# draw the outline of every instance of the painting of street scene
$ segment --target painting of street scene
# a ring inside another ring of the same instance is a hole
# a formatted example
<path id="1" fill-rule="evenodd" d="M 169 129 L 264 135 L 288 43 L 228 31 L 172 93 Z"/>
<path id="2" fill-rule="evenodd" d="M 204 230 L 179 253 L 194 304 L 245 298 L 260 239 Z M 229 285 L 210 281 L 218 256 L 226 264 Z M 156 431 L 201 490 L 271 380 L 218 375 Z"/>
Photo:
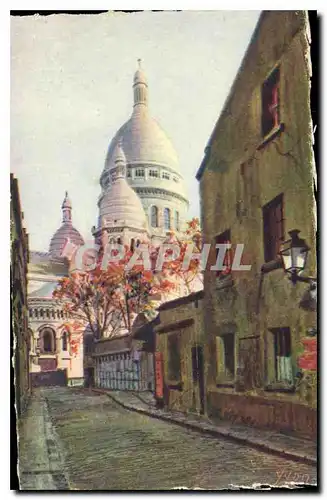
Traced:
<path id="1" fill-rule="evenodd" d="M 42 12 L 10 12 L 11 105 L 10 143 L 10 251 L 14 411 L 17 440 L 16 484 L 10 488 L 25 491 L 151 491 L 186 490 L 221 491 L 318 489 L 317 464 L 317 353 L 318 349 L 317 292 L 316 124 L 311 111 L 316 64 L 312 64 L 315 12 L 298 10 L 270 11 L 187 10 L 173 11 Z"/>

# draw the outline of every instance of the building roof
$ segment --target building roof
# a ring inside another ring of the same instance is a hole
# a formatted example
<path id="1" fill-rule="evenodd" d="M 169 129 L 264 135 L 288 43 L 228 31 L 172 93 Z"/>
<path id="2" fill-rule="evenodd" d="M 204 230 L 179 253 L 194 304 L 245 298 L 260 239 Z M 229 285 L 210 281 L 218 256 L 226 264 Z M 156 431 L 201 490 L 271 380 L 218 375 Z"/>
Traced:
<path id="1" fill-rule="evenodd" d="M 172 309 L 195 301 L 203 299 L 204 295 L 204 290 L 200 290 L 198 291 L 190 294 L 170 301 L 168 301 L 160 305 L 158 308 L 159 311 Z"/>

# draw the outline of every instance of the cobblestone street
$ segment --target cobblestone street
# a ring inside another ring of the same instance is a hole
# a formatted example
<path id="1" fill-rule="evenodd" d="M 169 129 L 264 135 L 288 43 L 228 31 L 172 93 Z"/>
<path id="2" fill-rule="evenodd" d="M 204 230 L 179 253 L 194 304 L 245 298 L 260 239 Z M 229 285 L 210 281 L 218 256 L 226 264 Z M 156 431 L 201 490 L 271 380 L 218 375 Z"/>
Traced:
<path id="1" fill-rule="evenodd" d="M 290 461 L 274 456 L 222 439 L 217 439 L 162 421 L 123 409 L 103 394 L 97 394 L 83 390 L 63 388 L 48 388 L 40 390 L 47 403 L 50 419 L 60 440 L 60 446 L 63 452 L 66 474 L 71 489 L 86 490 L 140 490 L 171 489 L 181 487 L 211 489 L 220 489 L 257 484 L 281 485 L 293 480 L 311 484 L 316 484 L 316 471 L 314 467 Z"/>

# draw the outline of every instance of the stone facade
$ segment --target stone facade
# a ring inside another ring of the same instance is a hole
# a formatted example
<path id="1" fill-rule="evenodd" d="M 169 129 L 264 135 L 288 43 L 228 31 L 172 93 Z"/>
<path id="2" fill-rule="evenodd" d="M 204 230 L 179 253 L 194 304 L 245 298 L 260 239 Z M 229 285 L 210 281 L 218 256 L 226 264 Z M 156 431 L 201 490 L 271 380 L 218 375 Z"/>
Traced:
<path id="1" fill-rule="evenodd" d="M 276 245 L 287 239 L 289 230 L 298 229 L 310 248 L 305 275 L 316 277 L 316 240 L 314 188 L 314 168 L 310 106 L 310 77 L 308 20 L 305 11 L 270 11 L 262 14 L 222 112 L 210 138 L 204 159 L 197 175 L 200 182 L 201 214 L 204 242 L 213 244 L 228 240 L 233 244 L 244 243 L 244 263 L 252 266 L 250 271 L 236 271 L 224 276 L 208 269 L 204 277 L 204 324 L 206 340 L 206 376 L 208 413 L 231 417 L 237 421 L 251 420 L 251 424 L 297 431 L 305 435 L 314 436 L 316 427 L 315 407 L 316 395 L 316 373 L 304 373 L 303 380 L 311 379 L 310 383 L 300 391 L 296 376 L 299 372 L 298 355 L 302 340 L 316 329 L 316 313 L 298 307 L 308 285 L 303 283 L 291 284 L 282 268 Z M 216 261 L 216 255 L 212 255 L 211 262 Z"/>
<path id="2" fill-rule="evenodd" d="M 10 218 L 11 228 L 10 243 L 11 261 L 10 265 L 11 277 L 12 322 L 13 332 L 13 343 L 14 355 L 13 359 L 15 383 L 15 397 L 17 416 L 20 417 L 26 408 L 30 393 L 29 362 L 29 340 L 28 325 L 27 302 L 27 268 L 29 255 L 28 246 L 28 236 L 23 225 L 23 214 L 21 210 L 18 182 L 16 178 L 11 173 L 10 180 L 11 197 L 10 210 Z"/>
<path id="3" fill-rule="evenodd" d="M 205 409 L 204 364 L 202 364 L 202 371 L 198 360 L 199 352 L 196 348 L 202 348 L 202 359 L 204 363 L 203 350 L 204 343 L 202 310 L 203 304 L 203 292 L 200 291 L 163 304 L 159 307 L 160 322 L 154 329 L 156 336 L 156 351 L 162 353 L 164 382 L 165 404 L 169 409 L 185 412 L 204 413 Z"/>

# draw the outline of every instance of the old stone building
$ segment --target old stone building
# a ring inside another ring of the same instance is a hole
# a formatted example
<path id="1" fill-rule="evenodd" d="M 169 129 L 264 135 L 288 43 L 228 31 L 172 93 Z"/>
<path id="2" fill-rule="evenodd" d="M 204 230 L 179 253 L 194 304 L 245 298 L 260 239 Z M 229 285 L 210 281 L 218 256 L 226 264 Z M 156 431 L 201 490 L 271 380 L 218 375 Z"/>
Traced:
<path id="1" fill-rule="evenodd" d="M 30 393 L 29 362 L 29 348 L 30 342 L 28 328 L 27 297 L 27 268 L 29 256 L 28 243 L 28 236 L 26 230 L 23 226 L 23 215 L 21 207 L 18 183 L 17 179 L 11 173 L 10 180 L 11 201 L 10 206 L 10 251 L 11 293 L 12 313 L 13 343 L 13 359 L 15 386 L 15 399 L 17 415 L 20 418 L 26 407 Z"/>
<path id="2" fill-rule="evenodd" d="M 234 252 L 236 244 L 244 244 L 243 264 L 252 266 L 250 270 L 236 271 L 227 266 L 227 272 L 206 270 L 204 280 L 204 323 L 206 342 L 206 381 L 208 414 L 231 418 L 236 421 L 285 430 L 293 430 L 308 436 L 314 436 L 316 428 L 316 374 L 312 371 L 300 370 L 298 357 L 305 339 L 316 332 L 316 312 L 299 307 L 308 286 L 303 282 L 292 283 L 283 269 L 279 251 L 290 230 L 298 229 L 310 248 L 304 274 L 316 278 L 316 242 L 314 184 L 314 167 L 310 105 L 310 64 L 308 20 L 305 11 L 265 11 L 261 16 L 228 97 L 210 138 L 197 177 L 200 183 L 201 213 L 204 242 L 213 244 L 230 243 Z M 211 263 L 216 260 L 216 254 L 211 256 Z M 226 254 L 225 265 L 230 260 Z"/>
<path id="3" fill-rule="evenodd" d="M 155 345 L 156 353 L 161 353 L 162 364 L 163 368 L 164 396 L 165 406 L 171 410 L 201 414 L 205 413 L 205 391 L 204 368 L 204 345 L 203 316 L 202 312 L 203 304 L 203 291 L 198 291 L 187 296 L 164 303 L 159 308 L 159 322 L 154 328 L 156 339 Z"/>

